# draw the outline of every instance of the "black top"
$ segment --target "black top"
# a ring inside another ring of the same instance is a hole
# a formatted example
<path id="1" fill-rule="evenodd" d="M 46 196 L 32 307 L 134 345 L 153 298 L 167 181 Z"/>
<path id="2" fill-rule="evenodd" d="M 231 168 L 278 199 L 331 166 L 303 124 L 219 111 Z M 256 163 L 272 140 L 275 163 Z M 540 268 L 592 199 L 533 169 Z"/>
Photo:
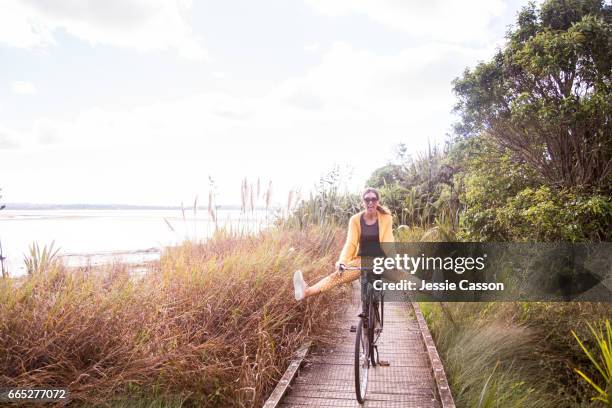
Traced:
<path id="1" fill-rule="evenodd" d="M 366 224 L 363 213 L 360 219 L 361 233 L 359 243 L 359 251 L 358 256 L 363 257 L 384 257 L 385 255 L 380 245 L 379 236 L 379 224 L 377 219 L 374 224 L 370 225 Z"/>

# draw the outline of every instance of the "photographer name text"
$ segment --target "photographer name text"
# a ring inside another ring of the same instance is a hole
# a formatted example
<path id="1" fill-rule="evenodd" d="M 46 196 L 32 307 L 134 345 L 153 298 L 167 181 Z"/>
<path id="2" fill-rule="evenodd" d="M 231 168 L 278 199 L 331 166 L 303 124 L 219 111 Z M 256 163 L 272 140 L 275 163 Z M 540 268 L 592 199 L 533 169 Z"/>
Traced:
<path id="1" fill-rule="evenodd" d="M 419 286 L 415 281 L 402 280 L 398 282 L 384 282 L 381 280 L 375 280 L 373 284 L 374 290 L 393 291 L 471 291 L 504 291 L 504 283 L 499 282 L 495 283 L 491 282 L 471 282 L 467 280 L 462 280 L 458 283 L 446 281 L 442 282 L 435 282 L 421 281 Z"/>

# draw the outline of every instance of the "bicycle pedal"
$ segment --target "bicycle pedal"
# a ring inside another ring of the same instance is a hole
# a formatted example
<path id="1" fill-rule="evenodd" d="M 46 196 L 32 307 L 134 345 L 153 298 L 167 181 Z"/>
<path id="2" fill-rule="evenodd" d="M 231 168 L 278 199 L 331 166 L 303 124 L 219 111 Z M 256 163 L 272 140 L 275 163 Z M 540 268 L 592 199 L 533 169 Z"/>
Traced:
<path id="1" fill-rule="evenodd" d="M 357 328 L 355 325 L 351 325 L 350 330 L 350 332 L 356 332 Z"/>

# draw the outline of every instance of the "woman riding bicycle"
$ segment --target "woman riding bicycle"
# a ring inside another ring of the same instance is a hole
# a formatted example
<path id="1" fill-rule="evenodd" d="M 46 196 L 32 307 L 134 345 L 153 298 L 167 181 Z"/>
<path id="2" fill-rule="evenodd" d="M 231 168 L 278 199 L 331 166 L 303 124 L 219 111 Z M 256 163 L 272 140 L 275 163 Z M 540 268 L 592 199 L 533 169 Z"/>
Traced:
<path id="1" fill-rule="evenodd" d="M 361 276 L 360 270 L 342 270 L 344 266 L 361 266 L 373 258 L 386 256 L 380 243 L 390 243 L 394 242 L 392 230 L 392 217 L 389 210 L 379 204 L 380 194 L 376 189 L 370 187 L 365 189 L 362 195 L 365 210 L 353 215 L 349 221 L 347 238 L 337 263 L 335 272 L 322 279 L 312 286 L 308 286 L 304 280 L 301 270 L 296 271 L 293 278 L 294 282 L 295 297 L 298 301 L 310 296 L 316 295 L 343 283 L 347 283 L 355 280 Z M 386 250 L 388 245 L 384 245 Z"/>

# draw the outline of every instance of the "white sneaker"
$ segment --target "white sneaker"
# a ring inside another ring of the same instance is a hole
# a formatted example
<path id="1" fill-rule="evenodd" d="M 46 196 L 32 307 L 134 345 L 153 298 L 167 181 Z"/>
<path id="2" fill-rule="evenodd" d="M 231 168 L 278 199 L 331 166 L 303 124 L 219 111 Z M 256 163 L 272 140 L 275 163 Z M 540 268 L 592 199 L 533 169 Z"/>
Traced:
<path id="1" fill-rule="evenodd" d="M 302 271 L 298 270 L 294 272 L 293 278 L 295 297 L 296 301 L 299 301 L 303 299 L 305 294 L 306 284 L 306 283 L 303 278 Z"/>

